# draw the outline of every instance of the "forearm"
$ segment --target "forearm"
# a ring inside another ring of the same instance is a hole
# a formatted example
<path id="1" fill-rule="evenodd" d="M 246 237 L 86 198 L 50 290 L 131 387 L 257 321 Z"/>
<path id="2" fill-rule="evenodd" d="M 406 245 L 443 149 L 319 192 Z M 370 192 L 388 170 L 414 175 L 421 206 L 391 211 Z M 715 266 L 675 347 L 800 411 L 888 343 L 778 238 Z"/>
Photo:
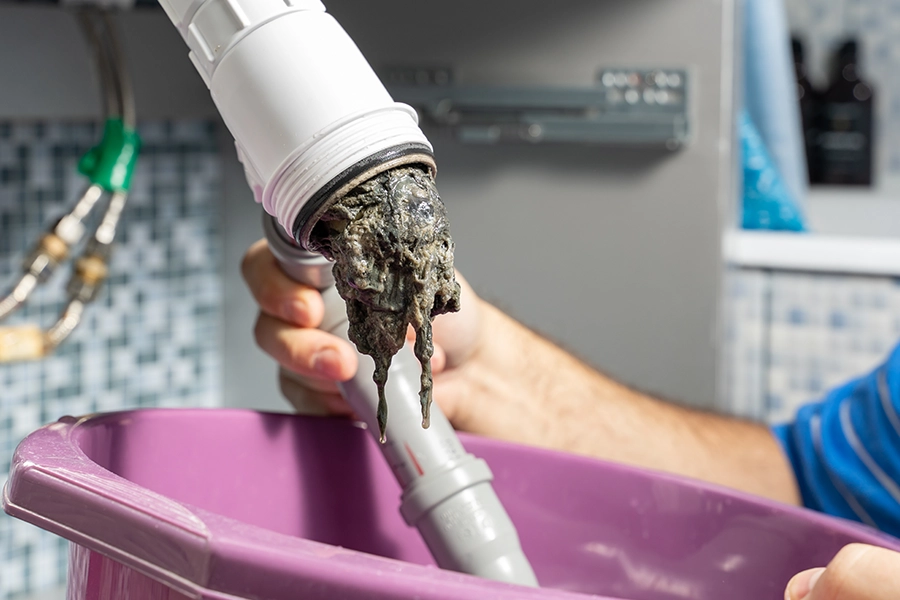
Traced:
<path id="1" fill-rule="evenodd" d="M 481 434 L 689 476 L 794 504 L 800 502 L 791 468 L 780 447 L 767 428 L 760 425 L 680 407 L 660 401 L 616 383 L 485 303 L 482 308 L 484 338 L 475 354 L 456 377 L 470 389 L 464 390 L 468 398 L 479 399 L 476 405 L 459 406 L 454 421 L 458 427 Z"/>

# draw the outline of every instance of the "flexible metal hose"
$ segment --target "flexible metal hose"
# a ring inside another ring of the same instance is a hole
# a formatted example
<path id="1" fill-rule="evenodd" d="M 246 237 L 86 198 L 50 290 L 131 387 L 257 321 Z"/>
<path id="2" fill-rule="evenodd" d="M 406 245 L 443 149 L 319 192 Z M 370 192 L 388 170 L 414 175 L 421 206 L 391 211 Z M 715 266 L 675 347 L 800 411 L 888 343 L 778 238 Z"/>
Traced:
<path id="1" fill-rule="evenodd" d="M 113 190 L 104 213 L 80 257 L 76 260 L 72 275 L 66 287 L 68 302 L 55 323 L 45 333 L 33 325 L 0 329 L 0 362 L 41 358 L 53 350 L 71 334 L 82 320 L 86 304 L 95 299 L 108 273 L 108 262 L 117 227 L 128 197 L 126 189 Z M 87 187 L 71 211 L 60 219 L 40 240 L 23 265 L 23 274 L 10 293 L 0 301 L 0 320 L 23 305 L 36 287 L 48 278 L 59 264 L 68 258 L 70 250 L 85 236 L 84 221 L 103 196 L 103 188 L 95 182 Z M 118 118 L 125 130 L 133 130 L 136 122 L 133 94 L 115 25 L 108 11 L 87 8 L 77 11 L 78 20 L 92 51 L 101 87 L 101 94 L 107 124 Z"/>
<path id="2" fill-rule="evenodd" d="M 84 313 L 85 306 L 96 298 L 108 274 L 108 264 L 117 228 L 128 197 L 127 191 L 114 191 L 102 218 L 77 263 L 66 288 L 70 300 L 56 322 L 47 332 L 45 338 L 46 352 L 51 351 L 65 340 L 80 323 Z M 114 110 L 107 112 L 107 117 L 119 116 L 126 128 L 135 127 L 135 109 L 130 80 L 125 64 L 116 28 L 108 11 L 86 10 L 81 12 L 81 17 L 86 24 L 85 30 L 92 39 L 91 44 L 94 48 L 98 63 L 106 72 L 107 81 L 105 85 L 109 98 L 114 101 Z M 91 16 L 95 17 L 95 22 L 90 25 Z"/>

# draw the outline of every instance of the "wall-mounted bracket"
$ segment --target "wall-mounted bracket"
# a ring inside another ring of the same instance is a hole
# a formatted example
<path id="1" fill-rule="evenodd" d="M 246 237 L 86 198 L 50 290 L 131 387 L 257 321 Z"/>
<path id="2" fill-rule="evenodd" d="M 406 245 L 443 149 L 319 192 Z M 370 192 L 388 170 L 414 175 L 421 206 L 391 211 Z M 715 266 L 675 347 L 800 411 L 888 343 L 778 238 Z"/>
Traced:
<path id="1" fill-rule="evenodd" d="M 690 138 L 689 75 L 687 69 L 642 69 L 610 68 L 599 71 L 597 85 L 584 87 L 497 86 L 456 85 L 450 68 L 400 68 L 387 70 L 384 74 L 385 84 L 394 98 L 416 108 L 425 122 L 451 128 L 460 141 L 475 143 L 507 143 L 512 142 L 592 144 L 596 145 L 658 147 L 675 150 L 687 144 Z"/>

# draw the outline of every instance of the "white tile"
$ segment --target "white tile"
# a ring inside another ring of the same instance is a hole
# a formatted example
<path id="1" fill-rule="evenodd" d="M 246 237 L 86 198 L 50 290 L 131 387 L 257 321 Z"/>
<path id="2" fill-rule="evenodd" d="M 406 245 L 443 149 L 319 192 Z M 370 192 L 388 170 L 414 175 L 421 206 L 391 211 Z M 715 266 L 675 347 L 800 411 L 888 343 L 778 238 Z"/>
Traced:
<path id="1" fill-rule="evenodd" d="M 16 439 L 21 439 L 41 426 L 40 416 L 41 412 L 41 407 L 39 403 L 30 403 L 12 408 L 11 412 L 12 420 L 12 427 L 11 434 Z"/>
<path id="2" fill-rule="evenodd" d="M 25 590 L 25 563 L 23 558 L 9 558 L 4 561 L 0 561 L 0 589 L 5 597 L 10 594 L 20 592 Z"/>

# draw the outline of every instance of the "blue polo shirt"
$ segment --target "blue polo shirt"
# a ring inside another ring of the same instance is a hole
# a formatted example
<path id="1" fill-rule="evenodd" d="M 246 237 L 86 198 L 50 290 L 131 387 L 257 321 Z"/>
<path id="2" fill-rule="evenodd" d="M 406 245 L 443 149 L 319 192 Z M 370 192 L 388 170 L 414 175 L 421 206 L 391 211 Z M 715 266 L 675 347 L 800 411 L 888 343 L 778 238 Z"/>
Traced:
<path id="1" fill-rule="evenodd" d="M 805 506 L 830 514 L 863 522 L 900 538 L 900 344 L 883 364 L 872 373 L 832 390 L 822 401 L 804 406 L 799 410 L 793 423 L 774 427 L 773 432 L 782 444 L 794 470 Z"/>

